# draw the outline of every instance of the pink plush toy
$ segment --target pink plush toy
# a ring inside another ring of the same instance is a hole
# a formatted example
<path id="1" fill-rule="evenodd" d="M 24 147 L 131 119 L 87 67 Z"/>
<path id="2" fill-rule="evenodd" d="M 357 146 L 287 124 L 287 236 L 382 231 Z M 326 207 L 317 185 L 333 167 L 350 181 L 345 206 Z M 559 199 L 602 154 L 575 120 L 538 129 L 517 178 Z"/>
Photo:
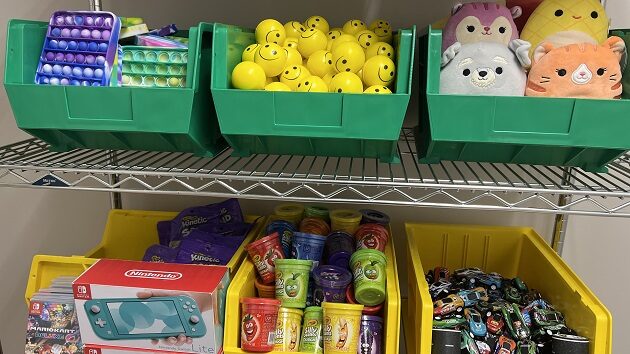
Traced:
<path id="1" fill-rule="evenodd" d="M 458 4 L 454 6 L 451 17 L 448 21 L 443 30 L 443 39 L 442 50 L 443 52 L 452 45 L 457 42 L 462 44 L 466 44 L 484 41 L 498 42 L 507 45 L 513 40 L 519 38 L 519 32 L 513 20 L 518 17 L 523 13 L 521 7 L 515 6 L 510 9 L 502 5 L 491 2 L 478 2 L 476 3 Z"/>

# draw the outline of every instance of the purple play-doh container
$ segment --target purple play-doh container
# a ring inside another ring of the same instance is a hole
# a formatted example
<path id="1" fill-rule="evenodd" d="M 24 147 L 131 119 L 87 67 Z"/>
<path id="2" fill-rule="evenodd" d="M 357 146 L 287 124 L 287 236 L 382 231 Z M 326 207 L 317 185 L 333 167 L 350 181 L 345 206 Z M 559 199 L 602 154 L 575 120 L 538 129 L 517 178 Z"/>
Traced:
<path id="1" fill-rule="evenodd" d="M 382 350 L 383 337 L 384 333 L 384 323 L 382 318 L 377 316 L 361 315 L 361 321 L 360 332 L 358 350 L 358 354 L 381 354 Z"/>
<path id="2" fill-rule="evenodd" d="M 345 269 L 349 269 L 349 261 L 351 256 L 354 251 L 354 239 L 352 235 L 342 231 L 336 231 L 327 236 L 324 252 L 324 258 L 326 264 L 340 267 Z"/>
<path id="3" fill-rule="evenodd" d="M 313 296 L 315 306 L 320 306 L 322 302 L 345 303 L 345 290 L 352 281 L 352 274 L 347 269 L 330 265 L 321 265 L 312 270 L 312 274 L 315 284 L 315 288 Z"/>

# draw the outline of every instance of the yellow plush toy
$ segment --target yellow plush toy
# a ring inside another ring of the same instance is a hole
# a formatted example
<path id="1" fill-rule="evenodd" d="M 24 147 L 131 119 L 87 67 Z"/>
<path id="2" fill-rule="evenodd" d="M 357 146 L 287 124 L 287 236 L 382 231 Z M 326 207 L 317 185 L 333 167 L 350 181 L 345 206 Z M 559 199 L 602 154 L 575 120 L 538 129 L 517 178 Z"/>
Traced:
<path id="1" fill-rule="evenodd" d="M 530 57 L 541 42 L 548 42 L 558 47 L 576 43 L 584 43 L 601 44 L 608 38 L 609 21 L 604 8 L 598 0 L 544 0 L 531 15 L 521 33 L 520 38 L 531 43 Z"/>

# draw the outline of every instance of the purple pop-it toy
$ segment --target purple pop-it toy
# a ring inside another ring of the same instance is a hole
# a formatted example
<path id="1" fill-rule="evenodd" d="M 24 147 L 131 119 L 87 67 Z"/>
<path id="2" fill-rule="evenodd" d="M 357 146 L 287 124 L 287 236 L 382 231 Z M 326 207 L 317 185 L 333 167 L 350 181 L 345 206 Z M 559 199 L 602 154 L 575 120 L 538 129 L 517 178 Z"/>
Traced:
<path id="1" fill-rule="evenodd" d="M 56 85 L 109 86 L 111 77 L 113 64 L 118 50 L 118 41 L 120 30 L 120 22 L 117 16 L 110 12 L 94 11 L 57 11 L 51 17 L 34 83 L 41 84 Z"/>

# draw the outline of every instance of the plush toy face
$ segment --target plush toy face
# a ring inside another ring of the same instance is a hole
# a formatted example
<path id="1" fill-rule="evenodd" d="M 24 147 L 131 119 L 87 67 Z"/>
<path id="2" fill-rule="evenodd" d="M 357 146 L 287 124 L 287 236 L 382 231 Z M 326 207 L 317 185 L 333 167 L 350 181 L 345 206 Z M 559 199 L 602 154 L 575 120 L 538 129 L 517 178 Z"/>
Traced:
<path id="1" fill-rule="evenodd" d="M 499 43 L 489 42 L 483 42 L 461 45 L 457 43 L 447 49 L 444 56 L 440 80 L 440 94 L 516 96 L 523 96 L 526 82 L 526 76 L 524 68 L 529 62 L 521 63 L 513 50 L 519 52 L 526 60 L 529 49 L 529 44 L 520 40 L 516 40 L 511 42 L 509 47 Z"/>
<path id="2" fill-rule="evenodd" d="M 485 3 L 475 3 L 459 4 L 454 7 L 453 14 L 444 28 L 443 33 L 443 51 L 456 42 L 464 44 L 486 41 L 502 43 L 506 45 L 512 40 L 518 38 L 519 34 L 512 18 L 519 16 L 521 12 L 520 8 L 516 7 L 511 10 L 502 5 L 495 3 Z"/>
<path id="3" fill-rule="evenodd" d="M 590 98 L 618 98 L 622 92 L 622 74 L 619 62 L 625 50 L 625 45 L 622 39 L 618 37 L 611 37 L 600 46 L 586 43 L 569 45 L 561 48 L 555 48 L 551 43 L 544 43 L 535 50 L 534 61 L 529 75 L 526 92 L 526 96 L 561 97 Z"/>
<path id="4" fill-rule="evenodd" d="M 521 34 L 521 39 L 528 41 L 532 44 L 532 53 L 543 41 L 551 43 L 556 47 L 577 43 L 588 43 L 599 44 L 604 42 L 607 38 L 609 21 L 604 8 L 598 0 L 544 0 L 536 9 L 530 17 Z"/>

